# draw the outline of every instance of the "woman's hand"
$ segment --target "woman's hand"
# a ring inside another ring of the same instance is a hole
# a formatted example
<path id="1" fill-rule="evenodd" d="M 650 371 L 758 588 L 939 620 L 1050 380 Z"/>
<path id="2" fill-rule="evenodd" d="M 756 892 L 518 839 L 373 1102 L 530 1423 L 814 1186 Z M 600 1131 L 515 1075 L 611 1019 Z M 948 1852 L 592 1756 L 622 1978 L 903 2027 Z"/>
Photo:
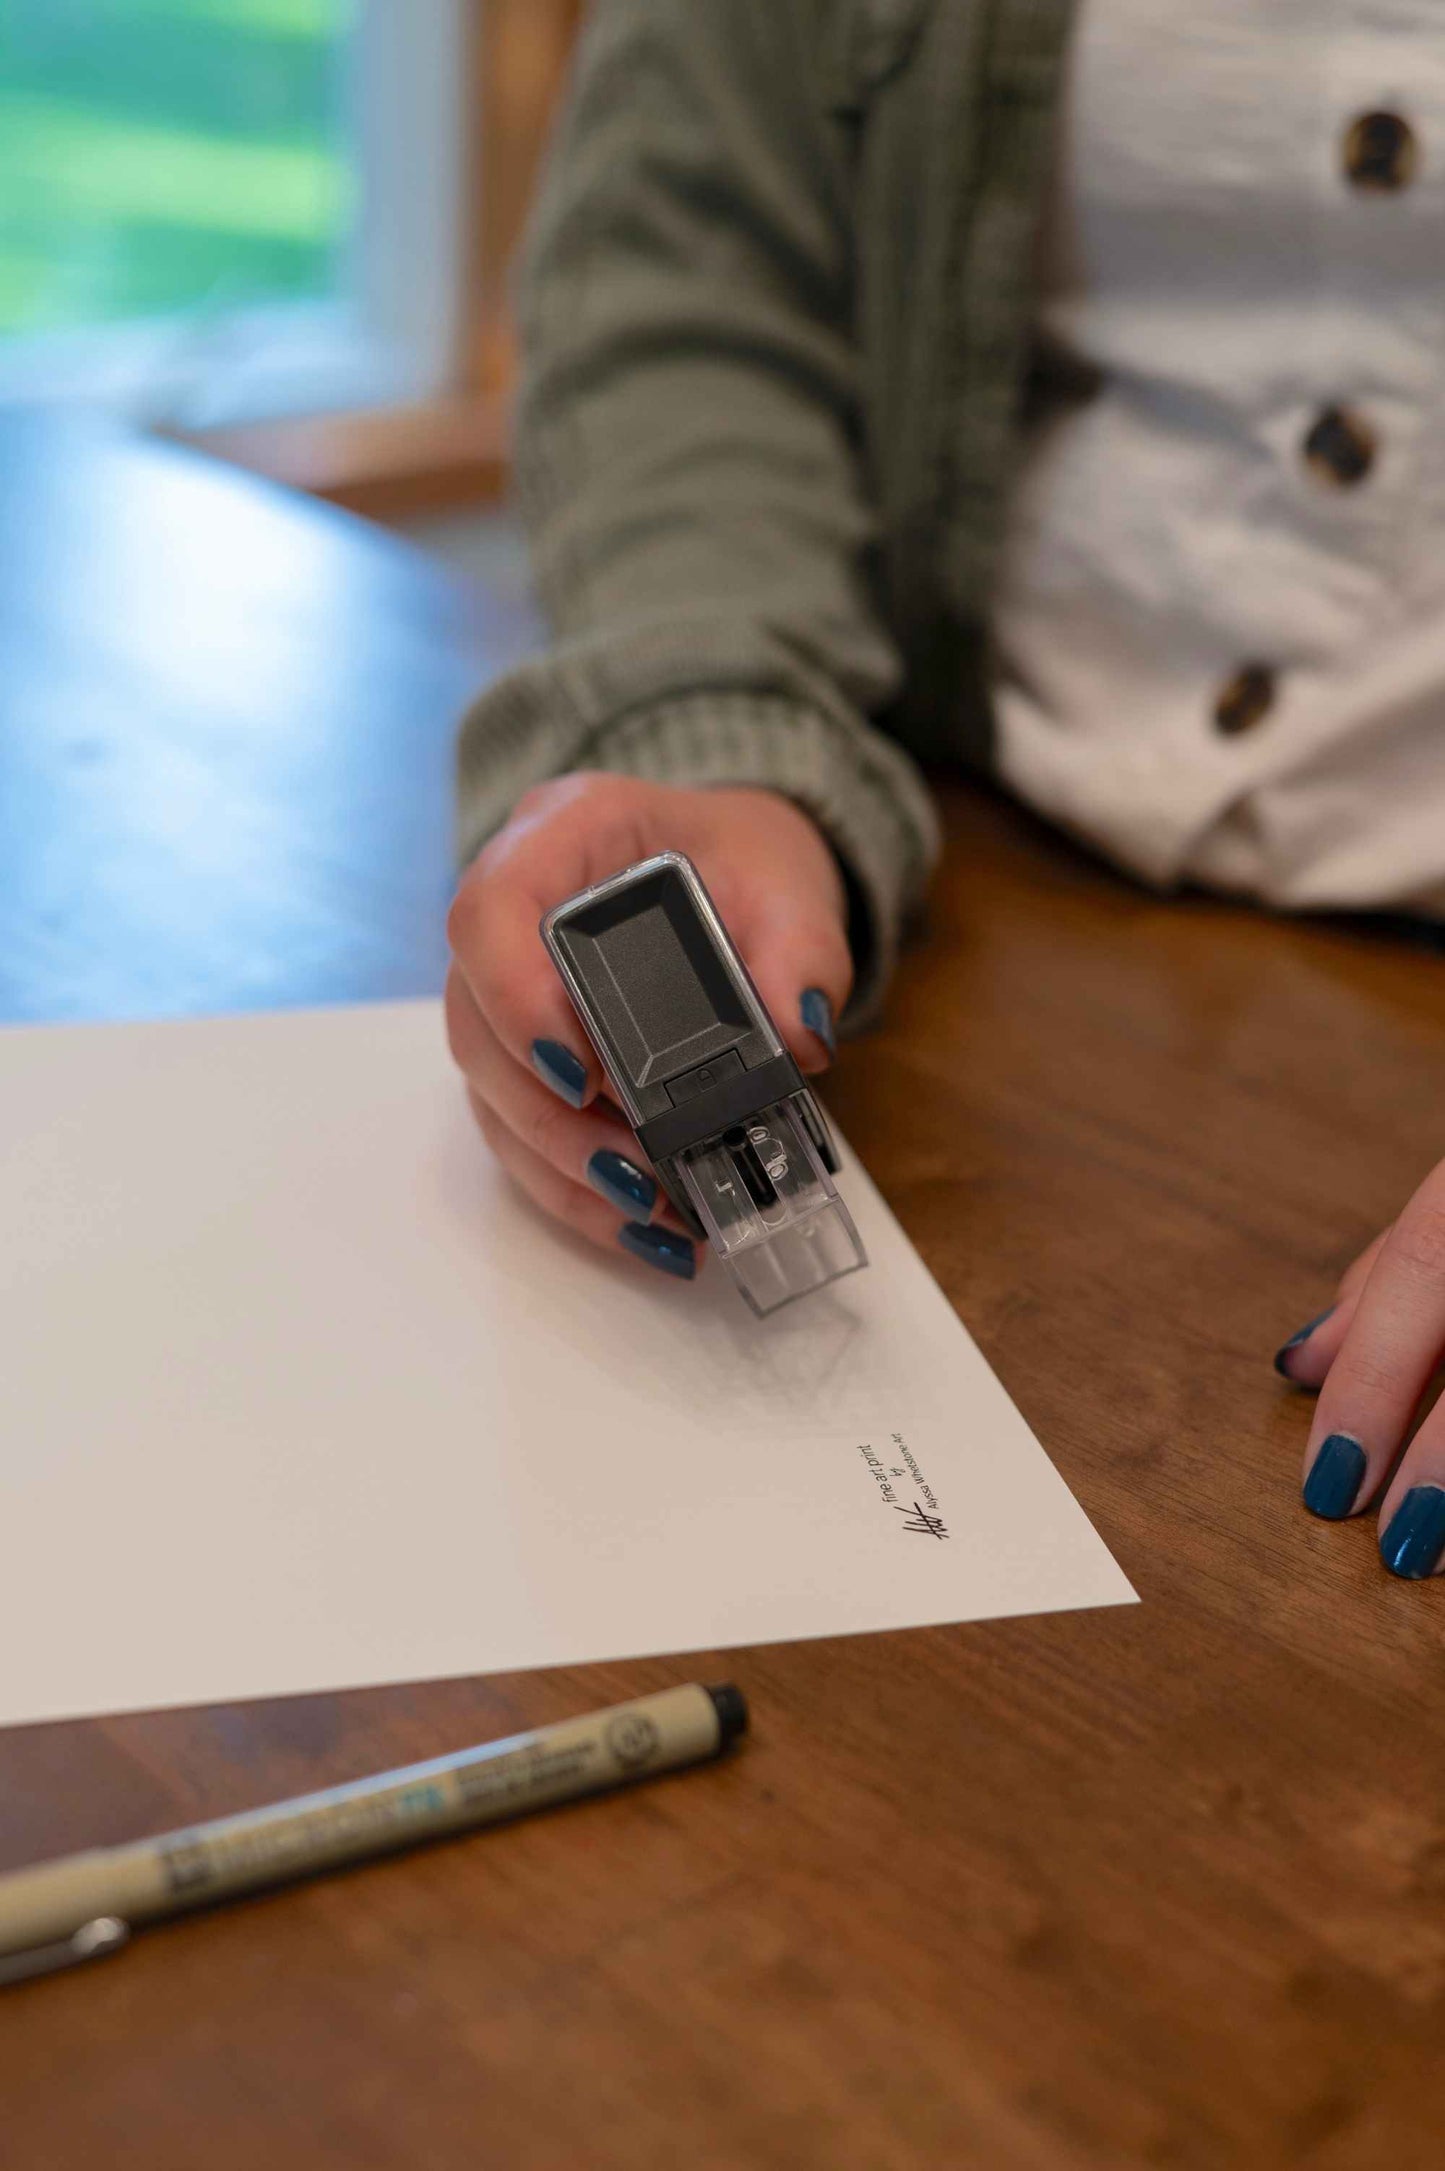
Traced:
<path id="1" fill-rule="evenodd" d="M 833 1049 L 833 1019 L 847 999 L 852 979 L 842 878 L 831 849 L 810 818 L 786 798 L 761 789 L 680 789 L 608 774 L 573 773 L 535 787 L 521 799 L 508 825 L 484 848 L 462 881 L 449 918 L 452 959 L 446 990 L 447 1034 L 482 1132 L 512 1177 L 543 1209 L 604 1248 L 621 1247 L 656 1268 L 690 1279 L 695 1249 L 643 1159 L 632 1131 L 602 1094 L 603 1074 L 539 936 L 540 917 L 562 899 L 660 850 L 681 850 L 696 864 L 781 1033 L 805 1073 L 825 1069 Z"/>
<path id="2" fill-rule="evenodd" d="M 1392 1477 L 1391 1472 L 1417 1409 L 1445 1353 L 1445 1167 L 1443 1162 L 1425 1181 L 1398 1218 L 1346 1271 L 1334 1306 L 1287 1342 L 1274 1361 L 1284 1378 L 1321 1391 L 1305 1459 L 1304 1503 L 1319 1516 L 1339 1520 L 1379 1499 L 1379 1544 L 1386 1567 L 1403 1578 L 1436 1574 L 1445 1558 L 1445 1399 L 1427 1416 Z"/>

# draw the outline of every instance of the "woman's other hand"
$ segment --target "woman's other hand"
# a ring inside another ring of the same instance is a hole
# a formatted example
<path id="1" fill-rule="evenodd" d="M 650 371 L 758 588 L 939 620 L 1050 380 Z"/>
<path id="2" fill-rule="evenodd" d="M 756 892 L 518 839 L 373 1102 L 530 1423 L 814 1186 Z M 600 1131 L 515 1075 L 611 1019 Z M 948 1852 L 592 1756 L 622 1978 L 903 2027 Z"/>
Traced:
<path id="1" fill-rule="evenodd" d="M 1283 1377 L 1320 1392 L 1305 1458 L 1304 1501 L 1314 1514 L 1339 1520 L 1378 1502 L 1380 1551 L 1386 1567 L 1398 1576 L 1416 1578 L 1436 1574 L 1445 1563 L 1445 1398 L 1428 1414 L 1402 1458 L 1399 1453 L 1445 1351 L 1445 1167 L 1444 1161 L 1426 1179 L 1398 1217 L 1346 1271 L 1333 1307 L 1290 1339 L 1274 1360 Z"/>

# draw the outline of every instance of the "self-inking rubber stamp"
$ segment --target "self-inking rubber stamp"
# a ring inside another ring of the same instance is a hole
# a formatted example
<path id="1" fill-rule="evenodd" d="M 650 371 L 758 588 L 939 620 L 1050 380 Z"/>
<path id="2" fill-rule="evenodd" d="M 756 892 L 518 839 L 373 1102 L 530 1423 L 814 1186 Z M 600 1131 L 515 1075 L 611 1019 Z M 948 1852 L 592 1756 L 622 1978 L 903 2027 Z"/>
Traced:
<path id="1" fill-rule="evenodd" d="M 709 1240 L 751 1308 L 761 1316 L 868 1263 L 857 1230 L 832 1181 L 840 1164 L 821 1111 L 770 1017 L 695 868 L 684 855 L 666 851 L 556 905 L 542 920 L 541 934 L 609 1080 L 610 1090 L 686 1225 Z"/>

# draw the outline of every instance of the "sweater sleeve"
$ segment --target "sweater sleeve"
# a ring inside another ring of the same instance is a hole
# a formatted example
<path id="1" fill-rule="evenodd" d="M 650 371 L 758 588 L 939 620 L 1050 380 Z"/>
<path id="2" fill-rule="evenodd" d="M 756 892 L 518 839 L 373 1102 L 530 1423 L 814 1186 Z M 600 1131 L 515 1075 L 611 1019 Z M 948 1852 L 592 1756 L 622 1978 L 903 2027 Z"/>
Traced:
<path id="1" fill-rule="evenodd" d="M 531 782 L 566 769 L 597 768 L 679 783 L 762 785 L 789 795 L 819 822 L 851 878 L 859 981 L 854 1016 L 874 1008 L 938 847 L 935 816 L 916 766 L 873 720 L 897 693 L 901 662 L 881 618 L 873 579 L 876 527 L 864 470 L 847 170 L 825 109 L 809 0 L 595 0 L 534 221 L 520 293 L 524 367 L 517 456 L 519 494 L 553 646 L 487 690 L 464 721 L 459 758 L 461 849 L 474 853 Z"/>

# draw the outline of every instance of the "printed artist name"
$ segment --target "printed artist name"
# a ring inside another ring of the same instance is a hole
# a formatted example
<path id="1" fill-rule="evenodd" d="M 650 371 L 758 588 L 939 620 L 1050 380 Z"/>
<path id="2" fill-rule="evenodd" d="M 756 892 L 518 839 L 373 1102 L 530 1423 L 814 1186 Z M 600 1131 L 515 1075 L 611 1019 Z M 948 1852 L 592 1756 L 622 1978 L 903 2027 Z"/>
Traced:
<path id="1" fill-rule="evenodd" d="M 858 1450 L 876 1483 L 883 1503 L 903 1517 L 902 1530 L 943 1541 L 949 1534 L 939 1508 L 938 1500 L 901 1432 L 891 1433 L 885 1461 L 870 1443 L 858 1443 Z"/>

